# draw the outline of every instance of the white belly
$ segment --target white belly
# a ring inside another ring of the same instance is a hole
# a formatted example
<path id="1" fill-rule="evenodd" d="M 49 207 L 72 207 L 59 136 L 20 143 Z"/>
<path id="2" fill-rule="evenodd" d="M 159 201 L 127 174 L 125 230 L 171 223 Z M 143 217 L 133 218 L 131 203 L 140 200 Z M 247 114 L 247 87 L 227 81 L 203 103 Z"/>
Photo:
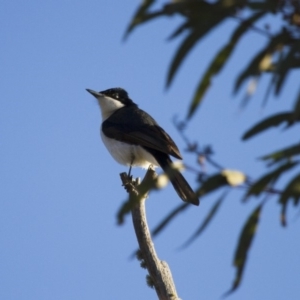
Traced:
<path id="1" fill-rule="evenodd" d="M 158 167 L 158 164 L 154 157 L 148 152 L 141 147 L 140 146 L 132 145 L 106 137 L 100 129 L 102 141 L 110 153 L 117 162 L 123 165 L 130 166 L 133 157 L 134 159 L 132 166 L 137 166 L 148 169 L 149 165 L 151 164 Z"/>

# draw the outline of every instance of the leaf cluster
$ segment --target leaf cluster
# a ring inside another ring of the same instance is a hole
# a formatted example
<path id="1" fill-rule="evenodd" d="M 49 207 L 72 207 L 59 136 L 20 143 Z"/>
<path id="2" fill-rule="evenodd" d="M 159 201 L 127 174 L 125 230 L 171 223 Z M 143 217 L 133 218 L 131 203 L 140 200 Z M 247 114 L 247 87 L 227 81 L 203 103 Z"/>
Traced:
<path id="1" fill-rule="evenodd" d="M 174 30 L 168 39 L 182 38 L 181 42 L 172 59 L 167 75 L 166 86 L 170 86 L 184 61 L 192 49 L 207 35 L 212 33 L 214 29 L 220 26 L 228 19 L 236 21 L 236 26 L 232 32 L 228 32 L 228 41 L 220 47 L 200 78 L 188 108 L 187 121 L 195 114 L 214 79 L 222 70 L 233 55 L 242 38 L 246 38 L 249 30 L 265 37 L 265 44 L 256 52 L 249 51 L 248 64 L 236 76 L 233 89 L 236 94 L 247 81 L 248 86 L 243 103 L 245 105 L 255 90 L 255 86 L 262 76 L 268 73 L 270 79 L 263 102 L 264 104 L 272 92 L 277 98 L 281 93 L 290 73 L 300 68 L 300 2 L 285 0 L 218 0 L 214 1 L 196 0 L 169 1 L 158 9 L 153 9 L 156 0 L 144 0 L 137 10 L 126 31 L 125 38 L 140 25 L 160 17 L 171 17 L 179 14 L 182 18 L 182 23 Z M 200 149 L 196 143 L 192 144 L 187 142 L 189 150 L 197 155 L 200 166 L 206 161 L 217 168 L 218 172 L 209 176 L 203 172 L 198 172 L 199 187 L 197 191 L 199 197 L 203 197 L 210 193 L 219 189 L 225 190 L 221 197 L 213 204 L 211 209 L 194 233 L 183 246 L 187 246 L 201 234 L 219 210 L 230 189 L 239 186 L 246 190 L 243 198 L 244 202 L 253 197 L 265 195 L 254 211 L 250 214 L 243 227 L 237 245 L 234 260 L 236 275 L 229 293 L 235 290 L 240 284 L 250 248 L 257 230 L 262 209 L 270 196 L 276 196 L 280 207 L 280 219 L 283 226 L 287 224 L 286 213 L 289 203 L 298 206 L 300 201 L 300 174 L 288 179 L 287 183 L 283 190 L 276 189 L 275 184 L 281 176 L 289 174 L 291 170 L 299 169 L 300 143 L 298 137 L 290 146 L 274 150 L 270 153 L 262 156 L 261 161 L 266 163 L 267 171 L 256 180 L 252 179 L 240 172 L 229 170 L 225 170 L 217 163 L 213 161 L 211 147 Z M 296 97 L 294 105 L 290 110 L 266 118 L 253 126 L 243 135 L 242 140 L 245 141 L 274 127 L 285 125 L 285 129 L 297 126 L 300 120 L 300 84 L 294 88 Z M 188 208 L 188 204 L 181 204 L 168 214 L 153 231 L 154 236 L 160 232 L 179 214 Z M 276 31 L 272 31 L 268 26 L 262 27 L 262 20 L 269 16 L 279 19 L 280 25 Z M 178 130 L 182 132 L 182 128 L 178 125 Z"/>

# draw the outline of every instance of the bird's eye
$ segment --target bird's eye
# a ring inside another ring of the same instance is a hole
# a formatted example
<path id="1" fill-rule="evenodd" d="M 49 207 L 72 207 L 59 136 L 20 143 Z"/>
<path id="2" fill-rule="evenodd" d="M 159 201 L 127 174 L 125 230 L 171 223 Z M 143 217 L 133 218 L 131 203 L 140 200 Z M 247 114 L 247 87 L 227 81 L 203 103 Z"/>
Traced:
<path id="1" fill-rule="evenodd" d="M 119 99 L 119 95 L 116 93 L 115 95 L 114 93 L 114 98 L 117 99 Z"/>

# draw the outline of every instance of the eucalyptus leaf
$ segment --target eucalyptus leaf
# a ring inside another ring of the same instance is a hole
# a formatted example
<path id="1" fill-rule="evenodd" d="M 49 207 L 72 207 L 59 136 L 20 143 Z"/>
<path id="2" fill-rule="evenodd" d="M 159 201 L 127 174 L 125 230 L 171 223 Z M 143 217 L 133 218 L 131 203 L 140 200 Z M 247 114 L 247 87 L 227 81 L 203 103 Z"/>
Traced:
<path id="1" fill-rule="evenodd" d="M 160 233 L 178 214 L 183 212 L 185 210 L 190 206 L 188 203 L 185 203 L 181 204 L 174 209 L 152 230 L 152 236 L 154 237 Z"/>
<path id="2" fill-rule="evenodd" d="M 272 163 L 272 164 L 280 162 L 283 160 L 289 160 L 293 157 L 299 155 L 300 155 L 300 143 L 299 143 L 289 147 L 281 149 L 277 151 L 267 155 L 261 157 L 261 159 L 267 161 L 271 161 Z"/>
<path id="3" fill-rule="evenodd" d="M 220 188 L 229 185 L 225 176 L 219 173 L 216 174 L 211 176 L 203 182 L 199 189 L 196 192 L 197 195 L 199 195 L 199 197 L 203 196 Z"/>
<path id="4" fill-rule="evenodd" d="M 291 199 L 292 201 L 293 199 L 294 206 L 299 205 L 300 195 L 300 174 L 299 174 L 290 181 L 285 188 L 279 200 L 279 204 L 280 203 L 282 207 L 281 214 L 281 222 L 283 226 L 286 226 L 286 214 L 287 206 Z"/>
<path id="5" fill-rule="evenodd" d="M 285 164 L 280 166 L 274 170 L 270 172 L 265 174 L 250 186 L 245 196 L 245 199 L 252 195 L 257 196 L 261 194 L 263 191 L 268 192 L 268 189 L 270 185 L 275 183 L 280 176 L 285 172 L 291 169 L 296 166 L 299 162 L 289 162 Z"/>
<path id="6" fill-rule="evenodd" d="M 233 284 L 231 288 L 225 295 L 228 295 L 234 291 L 238 288 L 241 282 L 244 270 L 245 265 L 247 261 L 248 254 L 257 230 L 258 225 L 262 207 L 261 203 L 251 214 L 244 225 L 239 238 L 234 258 L 234 265 L 236 269 L 236 273 Z"/>
<path id="7" fill-rule="evenodd" d="M 126 39 L 128 35 L 132 32 L 135 27 L 143 23 L 152 19 L 156 16 L 155 14 L 151 14 L 147 13 L 147 11 L 150 7 L 150 6 L 154 4 L 155 0 L 143 0 L 141 4 L 137 10 L 128 27 L 123 38 Z"/>
<path id="8" fill-rule="evenodd" d="M 221 204 L 227 195 L 227 192 L 226 192 L 221 195 L 221 196 L 214 204 L 204 219 L 194 233 L 180 248 L 184 248 L 191 244 L 196 238 L 200 236 L 200 235 L 207 227 L 211 221 L 212 221 L 220 207 Z"/>
<path id="9" fill-rule="evenodd" d="M 295 121 L 293 117 L 293 112 L 287 112 L 283 113 L 280 113 L 267 118 L 260 122 L 255 125 L 251 128 L 243 135 L 242 140 L 246 140 L 255 135 L 273 127 L 279 126 L 280 125 L 285 122 L 289 127 Z M 297 119 L 297 121 L 300 121 L 300 119 Z"/>

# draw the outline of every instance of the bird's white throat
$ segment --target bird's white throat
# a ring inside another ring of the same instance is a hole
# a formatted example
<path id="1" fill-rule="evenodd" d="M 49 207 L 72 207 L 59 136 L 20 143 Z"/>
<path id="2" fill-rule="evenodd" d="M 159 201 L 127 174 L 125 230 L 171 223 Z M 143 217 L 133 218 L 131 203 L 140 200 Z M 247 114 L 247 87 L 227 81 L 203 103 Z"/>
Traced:
<path id="1" fill-rule="evenodd" d="M 125 106 L 124 105 L 122 102 L 121 102 L 110 97 L 109 97 L 102 95 L 102 96 L 97 98 L 98 103 L 100 107 L 102 116 L 102 121 L 104 121 L 108 118 L 117 110 Z"/>

